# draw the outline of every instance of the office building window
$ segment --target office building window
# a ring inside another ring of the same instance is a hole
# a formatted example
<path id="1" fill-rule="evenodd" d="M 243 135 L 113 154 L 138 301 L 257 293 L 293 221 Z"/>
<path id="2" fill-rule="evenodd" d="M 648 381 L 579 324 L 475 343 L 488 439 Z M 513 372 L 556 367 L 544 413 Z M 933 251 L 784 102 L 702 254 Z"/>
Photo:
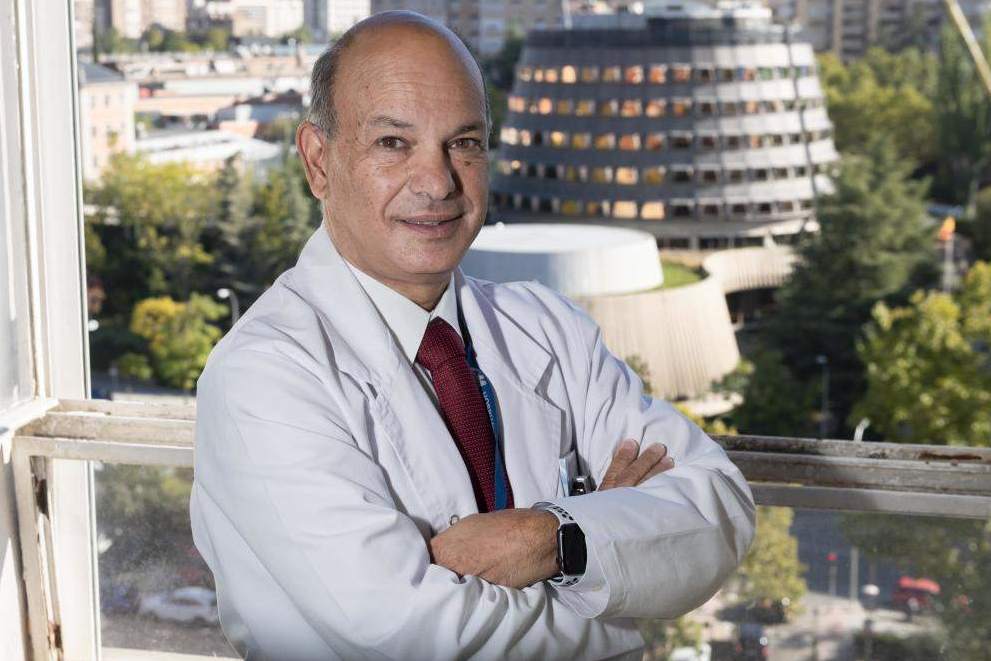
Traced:
<path id="1" fill-rule="evenodd" d="M 526 99 L 520 96 L 513 95 L 509 97 L 507 104 L 509 111 L 521 113 L 526 111 Z"/>
<path id="2" fill-rule="evenodd" d="M 665 84 L 667 77 L 667 66 L 663 64 L 656 64 L 654 65 L 650 65 L 648 72 L 648 80 L 650 84 Z"/>
<path id="3" fill-rule="evenodd" d="M 582 214 L 583 209 L 583 205 L 581 201 L 573 200 L 563 200 L 560 205 L 560 211 L 563 215 L 570 216 L 578 216 Z"/>
<path id="4" fill-rule="evenodd" d="M 691 76 L 692 70 L 690 65 L 684 64 L 676 64 L 671 66 L 672 81 L 678 83 L 686 83 L 691 81 Z"/>
<path id="5" fill-rule="evenodd" d="M 626 151 L 635 151 L 640 150 L 641 144 L 640 135 L 637 133 L 632 133 L 630 134 L 624 134 L 620 137 L 619 144 L 620 149 Z"/>
<path id="6" fill-rule="evenodd" d="M 693 134 L 686 132 L 672 132 L 671 137 L 671 144 L 673 149 L 691 149 L 693 142 Z"/>
<path id="7" fill-rule="evenodd" d="M 600 166 L 598 167 L 592 167 L 590 172 L 591 176 L 591 182 L 604 184 L 613 182 L 613 171 L 611 167 L 607 166 Z"/>
<path id="8" fill-rule="evenodd" d="M 654 118 L 664 116 L 666 112 L 666 100 L 662 99 L 652 99 L 647 101 L 645 112 L 646 116 Z"/>
<path id="9" fill-rule="evenodd" d="M 638 183 L 638 172 L 636 168 L 632 167 L 617 167 L 615 174 L 615 180 L 617 184 L 628 185 L 634 185 Z"/>
<path id="10" fill-rule="evenodd" d="M 591 134 L 586 132 L 574 133 L 572 136 L 572 149 L 586 149 L 590 148 L 592 143 Z"/>
<path id="11" fill-rule="evenodd" d="M 586 66 L 582 68 L 582 83 L 594 83 L 598 81 L 599 77 L 599 68 L 596 66 Z"/>
<path id="12" fill-rule="evenodd" d="M 680 219 L 691 218 L 694 216 L 694 203 L 686 201 L 677 201 L 671 204 L 672 216 L 676 218 L 682 218 Z"/>
<path id="13" fill-rule="evenodd" d="M 612 216 L 615 218 L 624 219 L 633 219 L 637 218 L 637 203 L 634 201 L 624 201 L 616 201 L 612 204 L 613 210 Z"/>
<path id="14" fill-rule="evenodd" d="M 642 84 L 644 79 L 643 67 L 639 65 L 625 67 L 624 79 L 627 84 Z"/>
<path id="15" fill-rule="evenodd" d="M 665 216 L 665 209 L 663 201 L 651 201 L 649 202 L 645 202 L 641 207 L 641 211 L 640 218 L 647 220 L 663 220 Z"/>
<path id="16" fill-rule="evenodd" d="M 557 148 L 563 148 L 568 146 L 568 133 L 561 131 L 552 131 L 549 133 L 550 143 L 551 146 Z"/>
<path id="17" fill-rule="evenodd" d="M 561 82 L 565 84 L 574 84 L 577 80 L 577 72 L 575 67 L 571 65 L 567 65 L 561 68 Z"/>
<path id="18" fill-rule="evenodd" d="M 695 77 L 698 82 L 707 83 L 715 81 L 715 71 L 714 67 L 705 65 L 699 66 L 695 66 Z"/>
<path id="19" fill-rule="evenodd" d="M 532 143 L 532 135 L 531 131 L 524 129 L 519 129 L 519 143 L 523 146 L 530 146 Z"/>
<path id="20" fill-rule="evenodd" d="M 718 146 L 718 136 L 714 133 L 707 133 L 703 134 L 699 134 L 698 143 L 701 149 L 708 150 L 715 150 Z"/>
<path id="21" fill-rule="evenodd" d="M 591 116 L 595 114 L 596 110 L 596 101 L 588 99 L 583 99 L 578 101 L 575 113 L 578 116 Z"/>
<path id="22" fill-rule="evenodd" d="M 689 166 L 679 165 L 671 167 L 672 180 L 676 183 L 691 183 L 693 179 L 693 168 Z"/>
<path id="23" fill-rule="evenodd" d="M 556 103 L 556 113 L 560 115 L 572 115 L 574 108 L 574 101 L 571 99 L 559 99 Z"/>
<path id="24" fill-rule="evenodd" d="M 549 83 L 558 83 L 558 70 L 555 68 L 548 68 L 544 70 L 544 82 Z"/>
<path id="25" fill-rule="evenodd" d="M 639 100 L 625 100 L 622 102 L 621 113 L 622 117 L 639 117 L 642 113 L 642 102 Z"/>
<path id="26" fill-rule="evenodd" d="M 658 132 L 647 133 L 645 139 L 645 149 L 649 151 L 660 151 L 664 149 L 665 141 L 665 134 Z"/>
<path id="27" fill-rule="evenodd" d="M 730 82 L 734 81 L 735 77 L 735 70 L 732 68 L 719 68 L 719 77 L 721 81 L 726 82 Z"/>
<path id="28" fill-rule="evenodd" d="M 666 172 L 665 166 L 650 166 L 642 169 L 642 179 L 644 184 L 651 185 L 660 185 L 664 183 Z"/>
<path id="29" fill-rule="evenodd" d="M 704 168 L 700 170 L 700 179 L 703 184 L 712 185 L 719 183 L 719 170 L 712 168 Z"/>
<path id="30" fill-rule="evenodd" d="M 527 82 L 531 81 L 533 72 L 532 67 L 528 66 L 520 66 L 518 69 L 518 78 L 520 81 Z"/>
<path id="31" fill-rule="evenodd" d="M 728 150 L 736 150 L 741 148 L 743 144 L 743 139 L 738 135 L 733 134 L 723 135 L 723 140 L 724 148 Z"/>
<path id="32" fill-rule="evenodd" d="M 544 115 L 548 115 L 552 113 L 553 107 L 553 101 L 549 98 L 541 98 L 538 103 L 538 108 L 539 114 Z"/>
<path id="33" fill-rule="evenodd" d="M 518 142 L 518 131 L 514 128 L 504 126 L 500 131 L 500 142 L 509 145 L 516 145 Z"/>
<path id="34" fill-rule="evenodd" d="M 744 182 L 745 178 L 745 170 L 742 168 L 727 168 L 725 175 L 727 182 L 733 184 L 739 184 Z"/>
<path id="35" fill-rule="evenodd" d="M 616 99 L 609 99 L 611 100 L 599 101 L 599 115 L 603 117 L 616 117 L 619 113 L 619 101 Z"/>
<path id="36" fill-rule="evenodd" d="M 686 116 L 691 111 L 692 101 L 688 99 L 681 98 L 672 100 L 670 109 L 673 116 L 679 117 Z"/>
<path id="37" fill-rule="evenodd" d="M 618 83 L 622 81 L 622 72 L 620 66 L 607 66 L 602 69 L 602 82 L 609 83 Z"/>
<path id="38" fill-rule="evenodd" d="M 716 102 L 706 100 L 696 102 L 695 106 L 699 116 L 706 117 L 716 115 Z"/>

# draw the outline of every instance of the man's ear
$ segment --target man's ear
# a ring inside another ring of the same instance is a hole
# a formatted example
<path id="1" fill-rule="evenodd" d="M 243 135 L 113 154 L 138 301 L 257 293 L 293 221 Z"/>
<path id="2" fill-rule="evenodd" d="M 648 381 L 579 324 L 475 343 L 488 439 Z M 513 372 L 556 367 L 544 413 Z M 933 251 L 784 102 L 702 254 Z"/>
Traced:
<path id="1" fill-rule="evenodd" d="M 322 130 L 312 123 L 304 120 L 298 127 L 296 133 L 296 143 L 297 151 L 303 161 L 307 179 L 313 196 L 321 200 L 325 198 L 328 184 L 328 173 L 326 169 L 327 159 L 327 152 L 329 148 L 329 139 Z"/>

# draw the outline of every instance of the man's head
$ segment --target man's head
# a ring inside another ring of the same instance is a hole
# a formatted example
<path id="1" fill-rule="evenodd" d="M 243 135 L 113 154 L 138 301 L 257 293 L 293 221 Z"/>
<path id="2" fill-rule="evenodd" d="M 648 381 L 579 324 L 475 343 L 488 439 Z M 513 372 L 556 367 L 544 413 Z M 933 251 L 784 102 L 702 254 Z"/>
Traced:
<path id="1" fill-rule="evenodd" d="M 399 290 L 428 288 L 444 283 L 480 229 L 485 216 L 488 192 L 487 161 L 488 111 L 484 84 L 478 66 L 465 46 L 449 29 L 412 12 L 383 12 L 356 24 L 314 66 L 310 116 L 297 131 L 297 143 L 313 194 L 322 201 L 325 221 L 341 255 L 369 274 Z"/>

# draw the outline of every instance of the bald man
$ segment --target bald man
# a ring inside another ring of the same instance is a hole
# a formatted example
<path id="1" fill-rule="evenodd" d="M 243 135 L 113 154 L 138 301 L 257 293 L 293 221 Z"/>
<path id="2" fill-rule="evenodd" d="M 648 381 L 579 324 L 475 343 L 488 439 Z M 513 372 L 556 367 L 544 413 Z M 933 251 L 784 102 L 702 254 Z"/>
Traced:
<path id="1" fill-rule="evenodd" d="M 566 298 L 534 282 L 497 284 L 468 277 L 457 266 L 486 218 L 489 106 L 480 70 L 462 42 L 446 28 L 411 12 L 383 12 L 356 25 L 319 59 L 313 70 L 311 114 L 297 131 L 297 147 L 324 217 L 292 269 L 282 274 L 214 350 L 198 383 L 195 474 L 191 514 L 195 542 L 215 575 L 222 626 L 237 651 L 250 659 L 638 659 L 643 648 L 633 617 L 675 618 L 706 601 L 743 558 L 755 531 L 753 498 L 742 476 L 718 445 L 666 403 L 644 395 L 638 377 L 606 349 L 594 321 Z"/>

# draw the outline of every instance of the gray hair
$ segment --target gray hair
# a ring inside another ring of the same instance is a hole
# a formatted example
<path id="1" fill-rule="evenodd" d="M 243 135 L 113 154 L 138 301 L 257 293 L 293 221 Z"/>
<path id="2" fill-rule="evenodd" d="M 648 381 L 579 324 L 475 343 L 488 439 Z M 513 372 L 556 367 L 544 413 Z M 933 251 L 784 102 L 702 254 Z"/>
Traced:
<path id="1" fill-rule="evenodd" d="M 480 75 L 482 70 L 477 58 L 463 38 L 444 26 L 438 24 L 422 15 L 407 11 L 388 11 L 377 14 L 354 25 L 320 55 L 312 69 L 310 85 L 310 105 L 306 119 L 321 130 L 328 138 L 333 138 L 338 128 L 338 119 L 333 98 L 333 90 L 342 57 L 362 31 L 385 23 L 405 21 L 451 32 L 463 43 L 478 68 Z M 482 75 L 485 119 L 487 128 L 492 126 L 490 102 L 488 90 Z"/>

